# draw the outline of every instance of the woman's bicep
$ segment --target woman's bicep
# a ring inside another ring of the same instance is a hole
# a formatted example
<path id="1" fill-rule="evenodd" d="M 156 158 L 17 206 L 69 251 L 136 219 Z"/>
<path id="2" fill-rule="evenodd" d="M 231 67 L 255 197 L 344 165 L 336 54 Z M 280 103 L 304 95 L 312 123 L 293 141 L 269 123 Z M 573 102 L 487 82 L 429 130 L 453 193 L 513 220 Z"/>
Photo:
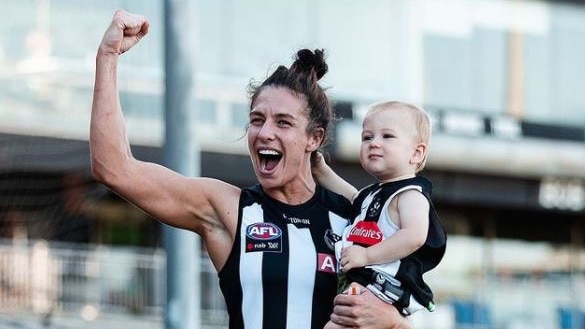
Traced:
<path id="1" fill-rule="evenodd" d="M 139 161 L 135 160 L 133 164 L 127 168 L 117 181 L 110 184 L 111 188 L 121 196 L 156 219 L 166 224 L 176 227 L 190 230 L 200 234 L 214 228 L 220 228 L 224 226 L 221 212 L 231 204 L 237 205 L 240 190 L 234 186 L 218 180 L 207 178 L 192 178 L 184 176 L 165 167 L 154 163 Z"/>

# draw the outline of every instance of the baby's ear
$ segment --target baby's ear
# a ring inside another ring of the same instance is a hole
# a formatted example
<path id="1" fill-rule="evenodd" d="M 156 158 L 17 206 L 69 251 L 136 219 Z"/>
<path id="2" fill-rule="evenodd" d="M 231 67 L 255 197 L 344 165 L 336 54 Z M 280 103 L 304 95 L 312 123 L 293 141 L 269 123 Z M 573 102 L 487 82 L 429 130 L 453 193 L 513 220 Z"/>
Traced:
<path id="1" fill-rule="evenodd" d="M 427 151 L 427 144 L 425 143 L 418 143 L 415 148 L 413 154 L 411 158 L 411 163 L 414 164 L 419 164 L 423 162 L 425 160 Z"/>

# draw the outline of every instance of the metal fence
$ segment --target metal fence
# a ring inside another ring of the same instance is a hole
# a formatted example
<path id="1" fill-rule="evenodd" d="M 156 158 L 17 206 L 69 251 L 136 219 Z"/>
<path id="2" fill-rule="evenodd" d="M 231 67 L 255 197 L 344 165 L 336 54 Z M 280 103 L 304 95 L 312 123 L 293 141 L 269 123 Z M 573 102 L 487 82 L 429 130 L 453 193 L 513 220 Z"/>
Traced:
<path id="1" fill-rule="evenodd" d="M 162 319 L 165 301 L 165 255 L 164 250 L 105 246 L 49 243 L 45 241 L 9 240 L 0 240 L 0 308 L 3 313 L 47 315 L 56 314 L 71 314 L 90 320 L 102 316 L 132 315 Z M 207 257 L 202 258 L 201 288 L 202 324 L 223 327 L 227 322 L 224 303 L 218 286 L 215 272 Z"/>
<path id="2" fill-rule="evenodd" d="M 39 328 L 21 325 L 34 317 L 34 324 L 45 317 L 78 319 L 75 325 L 53 328 L 129 328 L 162 329 L 166 284 L 166 256 L 163 250 L 155 248 L 134 248 L 96 245 L 61 244 L 39 240 L 0 240 L 0 328 Z M 411 317 L 415 328 L 426 329 L 578 329 L 585 328 L 585 310 L 583 306 L 585 287 L 585 273 L 578 271 L 572 274 L 529 275 L 517 277 L 458 275 L 451 272 L 436 273 L 440 278 L 433 281 L 439 305 L 434 313 L 418 312 Z M 201 265 L 201 324 L 204 329 L 227 329 L 227 315 L 215 271 L 207 256 L 203 254 Z"/>

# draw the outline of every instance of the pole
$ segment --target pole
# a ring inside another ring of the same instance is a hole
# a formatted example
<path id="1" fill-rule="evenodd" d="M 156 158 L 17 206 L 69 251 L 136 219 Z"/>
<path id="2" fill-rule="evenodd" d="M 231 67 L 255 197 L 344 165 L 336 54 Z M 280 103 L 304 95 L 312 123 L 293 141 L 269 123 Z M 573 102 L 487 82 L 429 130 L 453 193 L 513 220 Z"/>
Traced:
<path id="1" fill-rule="evenodd" d="M 194 31 L 194 13 L 189 0 L 164 0 L 164 30 L 165 106 L 165 140 L 163 150 L 164 161 L 166 166 L 186 176 L 199 176 L 200 164 L 198 146 L 190 130 L 191 123 L 190 115 L 193 111 L 193 99 L 192 95 L 194 67 L 193 45 L 195 44 Z M 167 300 L 165 308 L 165 329 L 195 329 L 200 327 L 200 245 L 199 238 L 195 233 L 163 225 L 164 244 L 167 256 Z"/>

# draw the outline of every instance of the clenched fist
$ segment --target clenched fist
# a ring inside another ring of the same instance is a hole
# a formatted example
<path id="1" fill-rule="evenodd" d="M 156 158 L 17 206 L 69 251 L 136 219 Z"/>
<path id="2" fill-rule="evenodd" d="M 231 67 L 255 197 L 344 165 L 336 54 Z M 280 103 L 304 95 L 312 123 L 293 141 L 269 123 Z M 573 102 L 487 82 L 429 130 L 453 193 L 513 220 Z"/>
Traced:
<path id="1" fill-rule="evenodd" d="M 148 33 L 149 23 L 145 16 L 128 13 L 122 10 L 115 11 L 115 13 L 111 22 L 104 35 L 98 50 L 104 54 L 112 54 L 119 55 L 124 53 L 134 46 L 136 44 Z"/>

